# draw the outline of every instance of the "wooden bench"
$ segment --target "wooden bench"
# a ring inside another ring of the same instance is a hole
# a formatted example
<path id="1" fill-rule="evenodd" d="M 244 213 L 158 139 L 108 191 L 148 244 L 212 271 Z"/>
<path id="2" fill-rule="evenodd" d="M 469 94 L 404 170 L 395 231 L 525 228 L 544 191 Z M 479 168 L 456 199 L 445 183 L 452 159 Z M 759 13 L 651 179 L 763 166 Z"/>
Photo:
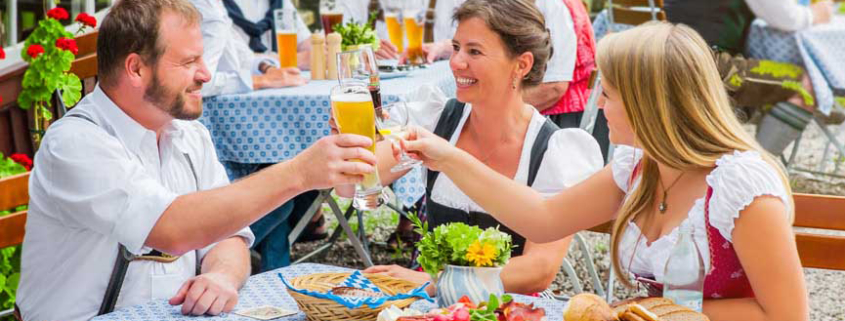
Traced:
<path id="1" fill-rule="evenodd" d="M 29 201 L 28 186 L 29 176 L 29 172 L 13 176 L 0 179 L 0 205 L 0 210 L 4 210 L 13 209 L 19 206 L 27 205 Z M 17 245 L 22 244 L 25 230 L 25 226 L 27 211 L 25 210 L 0 217 L 0 248 L 4 248 Z"/>
<path id="2" fill-rule="evenodd" d="M 28 184 L 30 172 L 24 173 L 0 179 L 0 210 L 10 210 L 23 205 L 27 205 L 29 201 Z M 12 246 L 16 246 L 22 244 L 24 237 L 27 214 L 26 210 L 0 216 L 0 249 Z M 0 312 L 0 318 L 14 314 L 12 309 Z"/>
<path id="3" fill-rule="evenodd" d="M 825 195 L 794 193 L 795 211 L 795 221 L 793 226 L 797 228 L 809 228 L 830 231 L 845 232 L 845 197 Z M 845 271 L 845 236 L 829 235 L 829 233 L 814 233 L 814 231 L 796 231 L 795 234 L 799 256 L 803 267 Z M 589 229 L 595 232 L 610 233 L 612 226 L 612 221 Z"/>

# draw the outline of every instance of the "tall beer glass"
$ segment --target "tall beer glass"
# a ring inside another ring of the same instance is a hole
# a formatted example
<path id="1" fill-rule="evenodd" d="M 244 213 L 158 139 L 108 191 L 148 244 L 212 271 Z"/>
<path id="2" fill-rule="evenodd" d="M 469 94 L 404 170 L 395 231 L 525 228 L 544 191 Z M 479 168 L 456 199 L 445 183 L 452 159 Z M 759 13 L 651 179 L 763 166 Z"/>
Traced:
<path id="1" fill-rule="evenodd" d="M 343 19 L 343 13 L 337 5 L 337 0 L 320 0 L 320 13 L 321 23 L 324 30 L 325 36 L 333 32 L 335 26 L 342 23 Z"/>
<path id="2" fill-rule="evenodd" d="M 333 88 L 330 96 L 333 115 L 340 133 L 349 134 L 355 134 L 367 137 L 373 140 L 373 144 L 368 149 L 375 154 L 375 139 L 376 135 L 375 118 L 375 112 L 369 91 L 365 82 L 348 81 Z M 372 210 L 377 208 L 383 203 L 382 194 L 382 188 L 377 171 L 365 176 L 362 183 L 356 185 L 353 206 L 360 210 Z"/>
<path id="3" fill-rule="evenodd" d="M 425 64 L 425 56 L 422 50 L 422 44 L 424 36 L 424 24 L 426 5 L 426 1 L 412 0 L 408 0 L 403 13 L 403 20 L 407 38 L 407 51 L 408 63 L 414 65 Z"/>
<path id="4" fill-rule="evenodd" d="M 402 0 L 385 0 L 384 6 L 385 10 L 385 21 L 390 43 L 396 47 L 398 52 L 400 53 L 404 52 L 404 34 L 401 13 L 402 15 Z"/>
<path id="5" fill-rule="evenodd" d="M 281 67 L 297 67 L 297 37 L 296 10 L 287 6 L 285 8 L 273 10 L 279 59 Z"/>

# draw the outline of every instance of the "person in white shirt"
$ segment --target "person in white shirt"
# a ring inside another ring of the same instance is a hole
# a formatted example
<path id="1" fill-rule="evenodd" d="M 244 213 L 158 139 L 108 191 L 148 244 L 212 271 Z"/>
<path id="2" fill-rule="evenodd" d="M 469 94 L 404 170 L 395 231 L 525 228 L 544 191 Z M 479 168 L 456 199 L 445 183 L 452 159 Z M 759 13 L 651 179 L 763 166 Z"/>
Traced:
<path id="1" fill-rule="evenodd" d="M 254 236 L 246 226 L 301 192 L 361 180 L 363 173 L 372 172 L 375 156 L 364 148 L 372 143 L 365 137 L 350 135 L 326 137 L 290 161 L 277 164 L 231 185 L 217 157 L 208 130 L 195 120 L 202 112 L 200 89 L 211 78 L 202 58 L 203 47 L 199 12 L 185 0 L 122 0 L 113 6 L 100 27 L 98 42 L 99 85 L 65 116 L 50 127 L 35 158 L 35 166 L 30 179 L 30 202 L 21 265 L 22 274 L 16 300 L 24 320 L 87 320 L 110 309 L 109 301 L 117 308 L 168 298 L 170 304 L 181 305 L 182 314 L 213 315 L 232 310 L 238 300 L 238 292 L 250 272 L 248 247 Z M 118 253 L 139 258 L 128 263 L 121 286 L 110 281 Z M 107 287 L 117 291 L 107 298 Z"/>
<path id="2" fill-rule="evenodd" d="M 300 70 L 294 67 L 286 68 L 278 68 L 274 59 L 268 56 L 256 55 L 238 33 L 221 0 L 189 0 L 202 15 L 202 23 L 201 27 L 205 48 L 203 58 L 212 74 L 210 83 L 202 88 L 203 97 L 224 94 L 243 93 L 259 89 L 304 85 L 306 81 L 300 74 Z"/>
<path id="3" fill-rule="evenodd" d="M 755 16 L 765 21 L 772 27 L 785 31 L 796 31 L 811 27 L 812 25 L 830 23 L 834 10 L 833 4 L 830 0 L 819 1 L 807 6 L 800 5 L 796 0 L 744 0 Z"/>
<path id="4" fill-rule="evenodd" d="M 284 8 L 296 8 L 290 0 L 222 0 L 222 3 L 235 27 L 235 31 L 243 42 L 247 44 L 253 52 L 271 55 L 276 55 L 278 51 L 274 34 L 273 10 Z M 304 70 L 309 68 L 310 54 L 310 40 L 311 33 L 301 16 L 297 12 L 296 16 L 297 46 L 297 59 L 299 68 Z M 277 58 L 273 57 L 273 63 L 276 64 Z"/>

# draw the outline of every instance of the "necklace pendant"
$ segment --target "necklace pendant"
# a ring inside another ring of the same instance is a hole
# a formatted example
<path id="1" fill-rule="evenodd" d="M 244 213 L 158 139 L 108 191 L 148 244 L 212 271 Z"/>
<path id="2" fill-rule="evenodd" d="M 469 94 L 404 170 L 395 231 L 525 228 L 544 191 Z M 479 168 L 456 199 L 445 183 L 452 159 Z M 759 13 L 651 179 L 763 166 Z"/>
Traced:
<path id="1" fill-rule="evenodd" d="M 667 204 L 664 202 L 660 202 L 658 209 L 661 214 L 664 214 L 666 212 L 667 208 Z"/>

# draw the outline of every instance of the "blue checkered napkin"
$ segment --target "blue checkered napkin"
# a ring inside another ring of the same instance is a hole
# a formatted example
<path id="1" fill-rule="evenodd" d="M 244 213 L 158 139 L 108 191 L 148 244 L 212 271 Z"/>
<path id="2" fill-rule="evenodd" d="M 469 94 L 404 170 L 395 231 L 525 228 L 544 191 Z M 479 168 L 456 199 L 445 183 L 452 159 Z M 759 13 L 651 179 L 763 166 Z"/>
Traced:
<path id="1" fill-rule="evenodd" d="M 350 287 L 362 289 L 371 291 L 377 293 L 381 293 L 382 291 L 360 272 L 356 270 L 345 280 L 337 286 L 342 287 Z"/>
<path id="2" fill-rule="evenodd" d="M 404 299 L 414 297 L 421 298 L 433 302 L 435 301 L 427 295 L 425 289 L 430 282 L 427 282 L 421 286 L 412 290 L 407 293 L 400 293 L 390 296 L 384 295 L 377 297 L 362 297 L 340 296 L 332 294 L 328 291 L 324 292 L 319 292 L 294 288 L 286 280 L 280 272 L 278 275 L 287 288 L 296 292 L 314 297 L 332 300 L 350 309 L 354 309 L 366 305 L 372 308 L 377 308 L 387 301 Z M 355 271 L 346 279 L 337 286 L 342 287 L 351 287 L 368 290 L 378 293 L 384 293 L 359 271 Z"/>

